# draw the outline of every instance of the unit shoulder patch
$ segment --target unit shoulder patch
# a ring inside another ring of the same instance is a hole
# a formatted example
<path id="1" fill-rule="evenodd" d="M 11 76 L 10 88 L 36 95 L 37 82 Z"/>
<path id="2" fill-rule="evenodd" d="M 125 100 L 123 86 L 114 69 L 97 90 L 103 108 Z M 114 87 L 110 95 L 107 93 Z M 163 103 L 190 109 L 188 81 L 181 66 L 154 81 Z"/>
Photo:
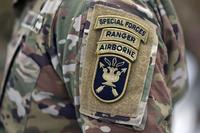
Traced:
<path id="1" fill-rule="evenodd" d="M 116 123 L 135 126 L 139 128 L 145 115 L 147 99 L 150 87 L 147 77 L 151 77 L 153 76 L 148 74 L 152 73 L 155 61 L 158 43 L 156 32 L 156 26 L 149 21 L 141 18 L 133 14 L 116 9 L 100 5 L 96 5 L 92 12 L 93 16 L 88 18 L 91 24 L 89 33 L 87 38 L 87 42 L 82 73 L 81 96 L 81 103 L 80 112 L 85 115 L 98 119 L 106 119 Z"/>
<path id="2" fill-rule="evenodd" d="M 93 81 L 93 87 L 92 89 L 95 96 L 101 101 L 106 103 L 110 103 L 115 102 L 121 98 L 124 94 L 126 89 L 127 84 L 130 71 L 131 64 L 130 61 L 129 61 L 122 57 L 117 55 L 111 54 L 104 54 L 99 56 L 97 62 L 96 67 L 96 71 L 94 75 L 95 75 Z"/>

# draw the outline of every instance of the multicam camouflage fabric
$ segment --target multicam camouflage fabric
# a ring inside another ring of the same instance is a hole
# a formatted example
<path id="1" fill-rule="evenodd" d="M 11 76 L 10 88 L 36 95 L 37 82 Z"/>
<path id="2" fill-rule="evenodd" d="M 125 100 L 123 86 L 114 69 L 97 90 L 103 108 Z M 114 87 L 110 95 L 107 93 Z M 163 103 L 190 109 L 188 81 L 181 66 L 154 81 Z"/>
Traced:
<path id="1" fill-rule="evenodd" d="M 73 132 L 97 133 L 101 132 L 108 133 L 135 133 L 139 132 L 144 133 L 166 133 L 170 132 L 170 124 L 171 112 L 174 104 L 182 95 L 186 87 L 187 81 L 187 76 L 185 62 L 184 44 L 182 32 L 172 4 L 170 0 L 76 0 L 37 0 L 32 10 L 28 14 L 37 19 L 22 19 L 25 21 L 33 20 L 33 28 L 30 23 L 22 22 L 26 25 L 20 25 L 17 29 L 9 49 L 9 57 L 13 57 L 7 63 L 8 72 L 6 77 L 1 96 L 1 120 L 5 128 L 8 133 L 62 133 Z M 138 131 L 130 127 L 94 119 L 88 117 L 80 114 L 79 110 L 80 104 L 80 87 L 82 79 L 82 73 L 84 50 L 87 40 L 88 31 L 90 30 L 91 10 L 97 4 L 108 6 L 113 5 L 123 11 L 141 15 L 153 23 L 158 26 L 157 33 L 159 40 L 157 57 L 149 96 L 147 107 L 147 122 L 144 131 Z M 149 9 L 153 15 L 149 15 L 144 9 Z"/>

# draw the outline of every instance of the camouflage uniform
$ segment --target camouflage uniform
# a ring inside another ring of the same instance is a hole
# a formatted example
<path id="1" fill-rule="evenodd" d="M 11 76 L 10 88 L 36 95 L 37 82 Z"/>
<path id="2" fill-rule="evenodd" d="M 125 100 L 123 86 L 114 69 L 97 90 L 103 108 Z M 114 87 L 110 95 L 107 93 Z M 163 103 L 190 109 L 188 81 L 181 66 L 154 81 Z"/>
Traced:
<path id="1" fill-rule="evenodd" d="M 170 0 L 78 0 L 37 0 L 31 10 L 23 18 L 22 24 L 17 27 L 12 41 L 9 47 L 9 56 L 7 63 L 5 81 L 1 95 L 1 120 L 5 128 L 8 133 L 62 133 L 73 132 L 98 133 L 102 132 L 123 133 L 166 133 L 170 132 L 170 121 L 172 109 L 174 104 L 182 95 L 186 87 L 187 81 L 187 75 L 186 71 L 183 35 L 176 15 Z M 147 120 L 144 125 L 144 129 L 139 130 L 130 126 L 115 123 L 117 118 L 113 118 L 113 122 L 102 119 L 94 119 L 80 113 L 80 89 L 82 78 L 82 72 L 84 60 L 84 50 L 86 45 L 92 19 L 90 15 L 95 5 L 103 5 L 109 8 L 117 8 L 123 12 L 127 12 L 141 16 L 150 21 L 157 26 L 158 48 L 155 66 L 153 73 L 149 73 L 148 85 L 150 88 L 150 92 L 148 96 L 147 107 Z"/>

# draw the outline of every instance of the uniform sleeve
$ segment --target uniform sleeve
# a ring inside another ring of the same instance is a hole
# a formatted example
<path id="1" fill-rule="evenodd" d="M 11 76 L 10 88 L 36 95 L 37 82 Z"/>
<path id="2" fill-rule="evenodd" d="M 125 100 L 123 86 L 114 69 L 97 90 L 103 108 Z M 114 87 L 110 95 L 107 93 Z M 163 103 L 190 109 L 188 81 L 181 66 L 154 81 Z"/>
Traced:
<path id="1" fill-rule="evenodd" d="M 156 59 L 155 68 L 153 74 L 153 79 L 149 85 L 150 89 L 147 105 L 147 120 L 144 129 L 141 131 L 130 126 L 126 126 L 110 121 L 103 120 L 84 115 L 80 111 L 80 94 L 82 90 L 80 87 L 83 79 L 82 74 L 83 65 L 85 60 L 83 57 L 85 56 L 85 47 L 87 44 L 87 36 L 90 30 L 90 23 L 86 20 L 91 20 L 92 15 L 88 7 L 96 3 L 91 2 L 85 3 L 76 0 L 74 1 L 63 2 L 57 14 L 55 24 L 51 47 L 56 50 L 55 54 L 51 57 L 54 68 L 62 80 L 63 80 L 68 93 L 75 107 L 77 120 L 80 124 L 82 131 L 86 133 L 92 133 L 107 132 L 113 133 L 117 132 L 136 133 L 153 133 L 170 132 L 170 119 L 172 108 L 172 102 L 175 103 L 181 96 L 186 88 L 187 76 L 185 57 L 185 50 L 182 31 L 171 2 L 164 0 L 153 2 L 148 1 L 145 3 L 139 2 L 134 6 L 134 10 L 145 11 L 142 13 L 146 13 L 145 8 L 150 9 L 154 16 L 152 21 L 158 26 L 157 32 L 158 40 L 158 51 L 156 55 Z M 112 0 L 108 2 L 116 4 L 117 2 Z M 124 4 L 120 5 L 124 8 L 128 5 Z M 102 4 L 102 0 L 97 4 Z M 118 8 L 119 5 L 115 7 Z"/>
<path id="2" fill-rule="evenodd" d="M 163 23 L 163 32 L 162 37 L 163 35 L 163 40 L 167 48 L 168 59 L 168 63 L 164 66 L 167 76 L 166 75 L 167 83 L 167 84 L 171 91 L 172 99 L 173 104 L 175 104 L 183 95 L 187 89 L 188 85 L 188 79 L 186 63 L 185 52 L 185 47 L 184 36 L 177 16 L 174 8 L 171 1 L 167 1 L 161 0 L 159 6 Z"/>

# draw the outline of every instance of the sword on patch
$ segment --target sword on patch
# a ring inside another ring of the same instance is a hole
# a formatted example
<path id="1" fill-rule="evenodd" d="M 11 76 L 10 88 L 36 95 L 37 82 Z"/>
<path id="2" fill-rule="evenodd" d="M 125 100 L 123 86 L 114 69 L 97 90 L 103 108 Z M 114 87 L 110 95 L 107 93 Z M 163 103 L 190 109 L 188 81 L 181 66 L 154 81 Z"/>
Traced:
<path id="1" fill-rule="evenodd" d="M 116 89 L 112 87 L 112 94 L 116 97 L 119 95 Z M 97 94 L 98 93 L 102 92 L 105 86 L 100 86 L 100 87 L 96 89 Z"/>

